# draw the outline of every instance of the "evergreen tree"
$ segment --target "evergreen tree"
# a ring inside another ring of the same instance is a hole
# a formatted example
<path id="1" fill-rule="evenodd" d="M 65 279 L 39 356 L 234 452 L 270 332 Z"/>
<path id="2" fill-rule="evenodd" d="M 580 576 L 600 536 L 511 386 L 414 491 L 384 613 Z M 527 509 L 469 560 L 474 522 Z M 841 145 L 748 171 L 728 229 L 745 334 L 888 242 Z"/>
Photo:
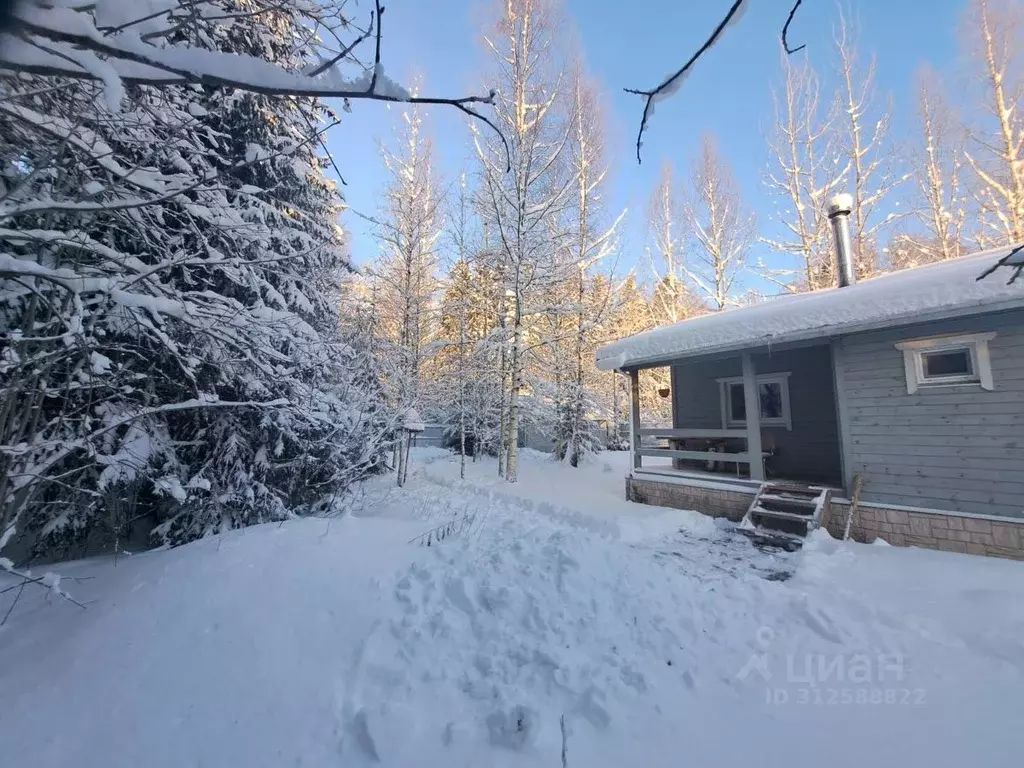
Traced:
<path id="1" fill-rule="evenodd" d="M 363 352 L 340 339 L 335 297 L 338 272 L 346 266 L 337 220 L 339 203 L 317 151 L 318 132 L 330 114 L 316 101 L 187 86 L 128 88 L 115 114 L 105 109 L 96 84 L 19 75 L 5 78 L 1 134 L 9 163 L 3 215 L 2 327 L 6 336 L 20 341 L 3 360 L 5 414 L 0 421 L 0 498 L 4 499 L 0 546 L 19 530 L 36 532 L 44 545 L 127 535 L 129 522 L 146 523 L 165 541 L 178 542 L 234 527 L 315 509 L 378 464 L 386 426 Z M 224 2 L 220 18 L 180 28 L 191 44 L 285 60 L 311 55 L 287 6 L 256 14 L 238 14 L 234 3 Z"/>
<path id="2" fill-rule="evenodd" d="M 463 434 L 466 441 L 466 449 L 474 458 L 481 454 L 497 455 L 500 424 L 501 382 L 499 370 L 500 356 L 496 351 L 495 335 L 497 328 L 493 320 L 492 299 L 496 284 L 485 270 L 473 269 L 467 259 L 459 259 L 449 270 L 440 307 L 439 336 L 442 346 L 437 359 L 437 378 L 435 388 L 439 419 L 448 425 L 451 442 L 461 449 Z"/>

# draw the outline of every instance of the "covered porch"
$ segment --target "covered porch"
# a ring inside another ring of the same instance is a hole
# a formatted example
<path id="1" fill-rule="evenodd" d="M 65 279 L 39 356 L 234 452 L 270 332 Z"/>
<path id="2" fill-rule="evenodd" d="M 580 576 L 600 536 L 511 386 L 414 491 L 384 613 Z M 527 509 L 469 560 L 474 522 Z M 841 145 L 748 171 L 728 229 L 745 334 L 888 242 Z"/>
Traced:
<path id="1" fill-rule="evenodd" d="M 658 360 L 623 371 L 630 377 L 632 476 L 708 482 L 753 490 L 767 480 L 844 488 L 839 421 L 831 343 L 827 342 L 775 349 L 765 348 L 722 355 Z M 670 392 L 672 424 L 646 422 L 641 407 L 639 379 L 641 369 L 670 367 Z"/>

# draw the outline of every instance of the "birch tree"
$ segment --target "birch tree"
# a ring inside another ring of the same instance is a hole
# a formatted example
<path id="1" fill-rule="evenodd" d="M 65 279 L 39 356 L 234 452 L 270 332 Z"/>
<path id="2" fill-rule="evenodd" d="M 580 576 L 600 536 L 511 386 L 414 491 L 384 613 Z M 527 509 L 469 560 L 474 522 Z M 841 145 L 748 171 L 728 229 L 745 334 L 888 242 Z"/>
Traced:
<path id="1" fill-rule="evenodd" d="M 693 166 L 689 193 L 684 204 L 686 219 L 692 241 L 690 264 L 682 262 L 686 275 L 713 310 L 721 310 L 736 303 L 736 283 L 744 268 L 747 253 L 755 239 L 756 231 L 754 216 L 743 205 L 739 189 L 730 169 L 719 154 L 713 137 L 705 136 L 702 142 L 700 154 Z"/>
<path id="2" fill-rule="evenodd" d="M 457 350 L 455 361 L 456 404 L 457 410 L 458 450 L 460 461 L 460 477 L 465 479 L 465 469 L 467 450 L 467 433 L 469 425 L 468 403 L 469 373 L 468 359 L 469 331 L 469 313 L 471 309 L 469 296 L 457 296 L 454 306 L 457 330 L 456 338 Z M 457 196 L 452 218 L 451 237 L 457 259 L 456 264 L 464 281 L 468 274 L 468 228 L 469 224 L 468 199 L 465 173 L 459 177 Z"/>
<path id="3" fill-rule="evenodd" d="M 839 143 L 849 169 L 849 191 L 854 200 L 851 222 L 855 267 L 859 277 L 874 275 L 879 269 L 879 255 L 878 238 L 884 228 L 896 219 L 890 195 L 908 176 L 897 169 L 897 158 L 890 139 L 891 105 L 878 106 L 875 90 L 876 63 L 873 55 L 866 63 L 862 62 L 856 38 L 856 31 L 843 15 L 834 34 L 841 87 L 839 98 L 839 108 L 843 118 L 834 125 L 840 136 Z"/>
<path id="4" fill-rule="evenodd" d="M 401 113 L 395 150 L 382 149 L 383 161 L 390 177 L 382 213 L 377 222 L 377 238 L 381 247 L 381 257 L 368 271 L 376 286 L 375 304 L 383 331 L 393 344 L 396 357 L 391 392 L 392 399 L 399 408 L 421 408 L 421 374 L 436 320 L 433 314 L 433 304 L 437 290 L 438 242 L 442 232 L 441 197 L 435 176 L 432 141 L 424 135 L 423 116 L 417 107 Z"/>
<path id="5" fill-rule="evenodd" d="M 635 273 L 631 272 L 623 280 L 613 287 L 614 298 L 612 313 L 606 325 L 606 330 L 609 341 L 628 337 L 652 327 L 651 301 L 638 280 Z M 610 391 L 609 397 L 612 421 L 617 426 L 627 423 L 629 416 L 629 379 L 624 375 L 614 371 L 606 373 L 606 386 Z M 641 395 L 641 407 L 647 413 L 655 405 L 655 389 L 657 384 L 651 381 L 647 371 L 640 371 Z"/>
<path id="6" fill-rule="evenodd" d="M 671 164 L 666 161 L 662 168 L 658 184 L 651 196 L 648 208 L 647 228 L 648 242 L 647 255 L 649 268 L 654 280 L 651 305 L 652 320 L 654 325 L 673 324 L 696 314 L 703 308 L 688 286 L 688 277 L 685 265 L 685 227 L 686 213 L 681 194 L 676 182 Z"/>
<path id="7" fill-rule="evenodd" d="M 587 420 L 588 410 L 595 410 L 593 395 L 588 385 L 592 379 L 599 330 L 610 314 L 612 296 L 606 282 L 591 276 L 594 270 L 600 269 L 617 246 L 616 234 L 622 215 L 610 224 L 607 220 L 603 198 L 609 168 L 604 158 L 603 118 L 597 92 L 577 67 L 573 76 L 570 107 L 571 133 L 568 152 L 568 172 L 572 179 L 571 202 L 567 210 L 568 234 L 564 245 L 565 255 L 575 266 L 569 283 L 573 304 L 568 339 L 571 350 L 571 365 L 560 401 L 562 406 L 556 438 L 556 458 L 566 458 L 571 466 L 577 467 L 583 455 L 599 449 L 599 439 Z"/>
<path id="8" fill-rule="evenodd" d="M 485 38 L 493 63 L 497 87 L 494 99 L 495 119 L 507 142 L 508 152 L 492 135 L 475 131 L 475 147 L 481 170 L 481 213 L 496 238 L 493 267 L 505 292 L 496 310 L 504 336 L 503 377 L 507 394 L 503 408 L 499 470 L 510 483 L 517 479 L 521 394 L 524 384 L 528 347 L 539 342 L 526 336 L 531 322 L 538 312 L 551 310 L 535 303 L 546 294 L 545 288 L 558 280 L 556 258 L 561 232 L 552 224 L 561 218 L 571 187 L 563 168 L 570 132 L 560 108 L 562 82 L 553 39 L 557 28 L 556 9 L 552 0 L 506 0 L 494 33 Z"/>
<path id="9" fill-rule="evenodd" d="M 467 176 L 464 172 L 459 178 L 448 207 L 446 245 L 449 256 L 447 273 L 442 282 L 443 294 L 440 302 L 437 339 L 438 351 L 432 370 L 433 380 L 427 382 L 433 411 L 447 427 L 447 437 L 453 441 L 460 456 L 460 473 L 464 478 L 466 457 L 471 455 L 475 462 L 482 452 L 495 452 L 493 443 L 498 414 L 500 372 L 497 368 L 489 341 L 493 326 L 493 309 L 490 298 L 489 281 L 476 265 L 482 254 Z"/>
<path id="10" fill-rule="evenodd" d="M 1020 44 L 1024 23 L 1024 6 L 1015 0 L 972 0 L 964 21 L 970 50 L 977 62 L 982 92 L 981 104 L 989 115 L 987 120 L 971 127 L 967 160 L 974 175 L 972 194 L 981 211 L 982 230 L 979 234 L 980 243 L 986 247 L 1024 242 L 1024 117 L 1020 109 L 1024 88 Z"/>
<path id="11" fill-rule="evenodd" d="M 781 89 L 773 90 L 774 128 L 769 143 L 769 165 L 765 183 L 776 202 L 776 216 L 779 232 L 762 240 L 775 251 L 793 257 L 796 262 L 795 268 L 769 269 L 762 264 L 757 268 L 765 278 L 790 292 L 834 286 L 836 274 L 825 207 L 828 199 L 845 185 L 849 167 L 842 160 L 836 137 L 837 112 L 833 102 L 822 103 L 820 79 L 807 59 L 782 54 L 783 81 Z"/>
<path id="12" fill-rule="evenodd" d="M 896 239 L 890 246 L 891 264 L 899 269 L 958 257 L 962 254 L 968 210 L 968 200 L 963 178 L 965 155 L 966 132 L 947 102 L 937 74 L 927 68 L 918 74 L 917 116 L 920 141 L 911 154 L 914 183 L 912 210 L 915 220 L 923 231 L 923 236 L 908 234 Z"/>
<path id="13" fill-rule="evenodd" d="M 648 327 L 658 327 L 679 322 L 701 313 L 706 308 L 690 288 L 688 274 L 685 266 L 686 214 L 681 192 L 676 181 L 671 164 L 666 162 L 662 168 L 658 184 L 653 192 L 648 206 L 647 229 L 648 242 L 647 253 L 648 267 L 653 278 L 648 305 Z M 670 369 L 656 368 L 641 372 L 641 388 L 646 392 L 655 392 L 670 387 Z M 655 397 L 647 399 L 647 415 L 659 423 L 671 420 L 671 400 Z"/>

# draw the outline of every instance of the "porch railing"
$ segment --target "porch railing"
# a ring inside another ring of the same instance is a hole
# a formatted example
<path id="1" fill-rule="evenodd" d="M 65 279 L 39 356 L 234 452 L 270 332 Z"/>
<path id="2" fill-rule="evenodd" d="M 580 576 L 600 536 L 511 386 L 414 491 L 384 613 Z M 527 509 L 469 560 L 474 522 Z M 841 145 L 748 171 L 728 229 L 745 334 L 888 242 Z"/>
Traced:
<path id="1" fill-rule="evenodd" d="M 746 430 L 641 429 L 639 369 L 628 370 L 630 381 L 630 423 L 633 466 L 634 470 L 642 469 L 642 457 L 646 456 L 743 464 L 747 464 L 751 480 L 763 481 L 765 477 L 760 424 L 760 406 L 755 368 L 752 353 L 744 352 L 741 356 L 745 413 L 748 414 Z M 713 438 L 742 438 L 745 442 L 745 451 L 741 453 L 728 453 L 712 451 L 687 451 L 668 449 L 650 449 L 642 447 L 642 437 L 645 432 L 650 436 L 674 438 L 698 437 Z"/>
<path id="2" fill-rule="evenodd" d="M 745 464 L 749 466 L 755 459 L 749 451 L 749 446 L 744 452 L 732 453 L 717 451 L 701 451 L 679 450 L 668 448 L 647 448 L 642 445 L 642 438 L 649 437 L 671 440 L 676 439 L 723 439 L 727 438 L 742 439 L 746 445 L 748 436 L 747 429 L 686 429 L 664 428 L 642 428 L 638 430 L 639 444 L 634 446 L 636 466 L 640 466 L 639 458 L 644 456 L 701 461 Z M 756 459 L 763 460 L 763 455 Z"/>

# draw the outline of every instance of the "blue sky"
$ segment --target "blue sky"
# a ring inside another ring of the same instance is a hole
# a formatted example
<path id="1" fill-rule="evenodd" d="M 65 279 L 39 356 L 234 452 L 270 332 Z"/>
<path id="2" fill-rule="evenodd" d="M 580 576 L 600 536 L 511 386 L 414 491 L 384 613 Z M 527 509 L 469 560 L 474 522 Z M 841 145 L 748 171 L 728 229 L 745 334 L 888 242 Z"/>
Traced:
<path id="1" fill-rule="evenodd" d="M 590 73 L 605 90 L 608 109 L 607 148 L 613 170 L 608 205 L 616 212 L 627 209 L 619 271 L 643 260 L 647 201 L 666 158 L 685 176 L 703 133 L 713 132 L 764 232 L 771 232 L 773 205 L 762 183 L 767 161 L 766 135 L 772 122 L 771 88 L 780 78 L 778 36 L 791 0 L 753 0 L 746 14 L 703 59 L 674 99 L 661 103 L 645 137 L 642 165 L 636 165 L 634 140 L 642 107 L 641 98 L 623 93 L 622 87 L 652 87 L 693 53 L 729 6 L 729 0 L 655 0 L 629 4 L 616 0 L 565 0 L 567 23 L 562 34 L 580 48 Z M 385 17 L 384 59 L 390 75 L 407 80 L 417 72 L 424 78 L 423 92 L 445 96 L 487 91 L 481 76 L 485 61 L 480 32 L 499 4 L 481 0 L 389 0 Z M 951 73 L 958 57 L 957 26 L 967 0 L 849 0 L 844 5 L 859 24 L 862 56 L 876 55 L 879 95 L 891 94 L 894 105 L 893 136 L 898 142 L 910 139 L 913 128 L 915 71 L 924 63 Z M 390 139 L 397 114 L 381 104 L 361 102 L 327 138 L 346 180 L 345 195 L 353 210 L 373 214 L 386 180 L 377 145 Z M 832 60 L 832 30 L 840 15 L 836 0 L 805 0 L 791 30 L 791 43 L 808 43 L 808 52 L 824 78 Z M 428 127 L 436 143 L 442 172 L 450 178 L 472 163 L 464 116 L 452 109 L 436 108 L 428 112 Z M 343 223 L 352 234 L 352 256 L 363 264 L 376 253 L 369 226 L 349 212 Z M 761 246 L 755 255 L 780 263 Z"/>

